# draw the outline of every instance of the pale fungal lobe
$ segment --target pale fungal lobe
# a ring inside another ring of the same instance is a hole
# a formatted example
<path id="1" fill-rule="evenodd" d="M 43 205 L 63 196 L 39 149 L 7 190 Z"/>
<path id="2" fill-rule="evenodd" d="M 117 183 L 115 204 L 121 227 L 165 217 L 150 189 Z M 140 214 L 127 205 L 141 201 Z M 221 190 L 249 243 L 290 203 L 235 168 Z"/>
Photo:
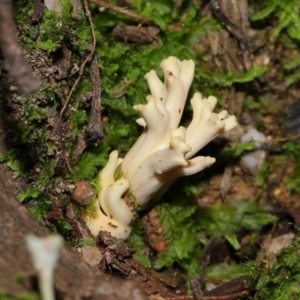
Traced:
<path id="1" fill-rule="evenodd" d="M 95 207 L 95 211 L 86 220 L 88 227 L 93 235 L 97 236 L 100 230 L 112 232 L 112 235 L 118 237 L 128 236 L 130 233 L 130 229 L 129 225 L 133 217 L 133 213 L 130 206 L 128 206 L 122 197 L 125 191 L 129 188 L 129 181 L 123 178 L 116 181 L 114 179 L 114 174 L 117 168 L 122 161 L 122 159 L 118 159 L 118 151 L 112 151 L 107 164 L 102 170 L 99 175 L 99 179 L 100 191 L 98 195 L 97 204 Z"/>
<path id="2" fill-rule="evenodd" d="M 29 252 L 30 252 L 33 265 L 38 274 L 39 283 L 39 287 L 41 295 L 41 299 L 46 300 L 55 300 L 55 297 L 53 285 L 53 275 L 56 264 L 60 254 L 60 250 L 63 244 L 63 238 L 58 235 L 53 235 L 42 238 L 32 235 L 28 235 L 26 238 L 26 245 Z"/>
<path id="3" fill-rule="evenodd" d="M 86 222 L 93 235 L 97 235 L 100 230 L 109 231 L 113 236 L 124 239 L 128 237 L 131 230 L 130 226 L 136 206 L 146 207 L 150 200 L 159 198 L 170 186 L 176 178 L 194 174 L 210 166 L 215 162 L 215 158 L 199 156 L 192 158 L 195 154 L 218 135 L 235 127 L 237 123 L 236 118 L 224 110 L 217 114 L 213 112 L 218 100 L 212 96 L 204 99 L 200 93 L 195 93 L 191 100 L 193 111 L 193 117 L 190 125 L 186 128 L 179 125 L 187 97 L 194 75 L 194 63 L 191 59 L 181 61 L 171 56 L 160 63 L 164 74 L 165 82 L 160 80 L 155 71 L 151 70 L 145 76 L 151 95 L 147 97 L 147 104 L 134 105 L 134 109 L 140 114 L 141 118 L 137 120 L 138 124 L 144 127 L 144 131 L 123 160 L 119 159 L 117 151 L 113 151 L 106 166 L 99 174 L 99 183 L 101 188 L 98 197 L 96 211 Z M 117 180 L 113 179 L 117 168 L 121 168 L 121 178 Z"/>

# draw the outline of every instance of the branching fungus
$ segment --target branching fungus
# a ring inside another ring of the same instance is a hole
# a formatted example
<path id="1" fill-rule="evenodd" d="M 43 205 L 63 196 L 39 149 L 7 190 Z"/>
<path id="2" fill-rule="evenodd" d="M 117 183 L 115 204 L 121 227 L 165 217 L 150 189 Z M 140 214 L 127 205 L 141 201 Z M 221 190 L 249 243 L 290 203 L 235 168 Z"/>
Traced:
<path id="1" fill-rule="evenodd" d="M 237 123 L 235 117 L 230 115 L 224 110 L 217 114 L 212 112 L 218 100 L 212 96 L 204 99 L 200 93 L 195 93 L 191 101 L 193 112 L 193 117 L 188 129 L 179 125 L 186 100 L 194 75 L 194 63 L 191 59 L 181 61 L 172 56 L 162 61 L 160 65 L 164 73 L 165 81 L 164 83 L 159 79 L 155 71 L 151 70 L 145 76 L 151 95 L 147 97 L 147 104 L 134 106 L 135 110 L 140 114 L 141 118 L 137 120 L 138 124 L 144 127 L 143 133 L 123 159 L 118 158 L 118 152 L 114 151 L 110 154 L 108 163 L 99 174 L 99 182 L 100 190 L 97 201 L 96 210 L 87 220 L 87 224 L 93 235 L 97 235 L 101 229 L 109 231 L 113 236 L 124 239 L 129 236 L 131 229 L 130 225 L 137 207 L 145 207 L 150 201 L 158 199 L 171 185 L 176 178 L 194 174 L 210 166 L 215 162 L 215 158 L 199 156 L 192 158 L 196 153 L 218 135 L 235 127 Z"/>

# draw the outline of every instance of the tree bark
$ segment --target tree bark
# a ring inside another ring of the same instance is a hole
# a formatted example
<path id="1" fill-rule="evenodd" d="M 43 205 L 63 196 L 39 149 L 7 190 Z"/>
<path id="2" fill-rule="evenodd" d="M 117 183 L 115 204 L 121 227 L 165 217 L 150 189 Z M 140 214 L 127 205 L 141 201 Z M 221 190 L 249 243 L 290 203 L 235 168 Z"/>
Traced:
<path id="1" fill-rule="evenodd" d="M 21 47 L 19 46 L 16 31 L 16 27 L 13 18 L 13 0 L 2 0 L 0 3 L 0 45 L 4 59 L 4 65 L 9 73 L 16 81 L 19 87 L 21 93 L 27 94 L 34 91 L 38 89 L 40 85 L 40 80 L 34 76 L 28 64 L 24 59 Z"/>
<path id="2" fill-rule="evenodd" d="M 34 219 L 26 209 L 11 196 L 8 188 L 0 180 L 0 283 L 0 292 L 9 295 L 13 296 L 26 291 L 36 290 L 36 277 L 25 243 L 25 236 L 31 233 L 40 236 L 46 236 L 50 234 L 45 226 Z M 85 299 L 90 298 L 94 299 L 109 300 L 127 299 L 138 300 L 147 299 L 141 288 L 135 283 L 129 280 L 122 280 L 118 278 L 107 275 L 97 270 L 92 269 L 82 261 L 78 253 L 64 246 L 57 266 L 55 271 L 54 284 L 57 299 Z"/>

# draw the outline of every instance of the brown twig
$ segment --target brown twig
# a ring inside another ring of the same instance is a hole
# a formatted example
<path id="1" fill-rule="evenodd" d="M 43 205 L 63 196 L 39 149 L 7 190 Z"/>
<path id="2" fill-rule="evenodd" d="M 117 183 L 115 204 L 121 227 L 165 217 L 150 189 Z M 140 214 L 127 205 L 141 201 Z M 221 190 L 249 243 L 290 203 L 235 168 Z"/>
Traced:
<path id="1" fill-rule="evenodd" d="M 203 293 L 199 279 L 195 278 L 196 277 L 191 277 L 189 280 L 191 287 L 192 293 L 194 300 L 203 300 L 204 296 L 203 297 Z"/>
<path id="2" fill-rule="evenodd" d="M 38 39 L 40 32 L 40 24 L 39 24 L 42 14 L 44 7 L 40 1 L 41 0 L 34 0 L 34 4 L 33 13 L 31 20 L 31 22 L 34 26 L 35 28 L 35 32 L 33 36 L 30 38 L 34 41 L 36 41 Z"/>
<path id="3" fill-rule="evenodd" d="M 211 255 L 217 246 L 220 241 L 220 238 L 216 237 L 214 237 L 210 239 L 208 243 L 205 247 L 202 253 L 200 258 L 201 262 L 200 277 L 200 279 L 203 283 L 204 281 L 204 280 L 206 269 L 210 262 L 210 259 Z"/>
<path id="4" fill-rule="evenodd" d="M 195 278 L 190 278 L 190 282 L 193 296 L 194 297 L 189 299 L 200 300 L 231 300 L 239 298 L 248 294 L 249 290 L 249 281 L 244 277 L 238 278 L 231 281 L 223 284 L 208 292 L 207 291 L 205 297 L 203 292 L 204 288 L 204 278 L 206 269 L 210 261 L 211 254 L 217 246 L 220 240 L 219 238 L 213 237 L 209 242 L 203 251 L 201 257 L 201 266 L 200 275 L 199 279 Z M 176 297 L 169 300 L 188 300 L 188 298 L 182 298 Z"/>
<path id="5" fill-rule="evenodd" d="M 18 43 L 15 22 L 14 24 L 13 17 L 13 13 L 12 0 L 2 0 L 0 3 L 0 44 L 1 48 L 4 58 L 4 65 L 7 70 L 12 77 L 17 83 L 19 88 L 22 93 L 27 94 L 34 91 L 38 89 L 40 85 L 40 81 L 34 76 L 29 66 L 25 60 L 22 54 L 22 50 Z"/>
<path id="6" fill-rule="evenodd" d="M 71 164 L 75 163 L 80 155 L 88 145 L 88 144 L 92 144 L 97 145 L 101 141 L 103 137 L 103 133 L 101 121 L 101 97 L 100 78 L 100 74 L 99 70 L 96 56 L 94 56 L 90 66 L 90 91 L 92 96 L 91 101 L 91 111 L 88 125 L 85 131 L 78 134 L 77 138 L 72 151 L 71 160 Z"/>
<path id="7" fill-rule="evenodd" d="M 244 291 L 239 292 L 226 295 L 210 296 L 206 296 L 205 295 L 204 300 L 231 300 L 238 299 L 243 296 L 246 296 L 249 292 L 248 290 L 244 290 Z"/>
<path id="8" fill-rule="evenodd" d="M 199 278 L 193 278 L 195 277 L 190 278 L 190 281 L 192 293 L 195 300 L 204 300 L 203 291 L 205 288 L 204 278 L 206 270 L 207 267 L 210 261 L 210 257 L 212 253 L 218 244 L 220 239 L 216 237 L 213 237 L 208 243 L 204 249 L 201 256 L 200 261 L 201 259 L 201 266 Z"/>
<path id="9" fill-rule="evenodd" d="M 31 23 L 33 24 L 37 24 L 40 20 L 42 13 L 42 5 L 40 1 L 41 0 L 34 0 L 34 7 L 33 14 L 31 18 Z"/>
<path id="10" fill-rule="evenodd" d="M 83 74 L 83 71 L 85 66 L 87 62 L 91 60 L 94 54 L 96 45 L 96 40 L 94 28 L 90 12 L 90 9 L 89 11 L 87 0 L 84 0 L 84 7 L 85 13 L 88 19 L 90 25 L 92 37 L 92 48 L 89 55 L 86 58 L 81 65 L 79 69 L 79 73 L 77 78 L 74 83 L 66 99 L 66 101 L 63 107 L 60 112 L 60 115 L 63 115 L 64 112 L 67 107 L 75 89 L 79 82 Z"/>
<path id="11" fill-rule="evenodd" d="M 139 15 L 136 14 L 129 11 L 125 8 L 113 5 L 105 1 L 101 0 L 88 0 L 89 2 L 94 4 L 101 8 L 107 9 L 121 14 L 129 18 L 130 19 L 142 24 L 150 23 L 148 19 Z"/>
<path id="12" fill-rule="evenodd" d="M 240 277 L 225 283 L 206 293 L 206 297 L 216 297 L 210 299 L 212 300 L 235 299 L 240 296 L 245 295 L 248 293 L 251 286 L 251 284 L 247 278 L 248 277 Z"/>
<path id="13" fill-rule="evenodd" d="M 233 300 L 238 299 L 241 297 L 245 296 L 250 292 L 247 290 L 245 290 L 240 292 L 226 295 L 210 296 L 205 296 L 204 295 L 203 300 Z M 177 296 L 179 297 L 165 298 L 165 300 L 192 300 L 196 299 L 192 296 Z"/>
<path id="14" fill-rule="evenodd" d="M 92 95 L 91 110 L 89 122 L 86 130 L 85 131 L 85 137 L 88 142 L 97 145 L 103 138 L 103 133 L 101 121 L 101 95 L 100 78 L 100 74 L 99 70 L 96 56 L 94 56 L 90 67 L 90 71 L 91 87 Z"/>

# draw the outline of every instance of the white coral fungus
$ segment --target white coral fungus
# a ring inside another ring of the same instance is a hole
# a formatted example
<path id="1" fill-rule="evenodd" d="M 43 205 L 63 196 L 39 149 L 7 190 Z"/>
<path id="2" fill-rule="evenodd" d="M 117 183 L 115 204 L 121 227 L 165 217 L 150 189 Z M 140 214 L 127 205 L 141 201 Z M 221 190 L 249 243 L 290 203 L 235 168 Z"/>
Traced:
<path id="1" fill-rule="evenodd" d="M 111 153 L 107 164 L 99 174 L 99 184 L 101 188 L 95 213 L 87 220 L 87 224 L 92 234 L 96 236 L 100 230 L 109 231 L 113 236 L 124 239 L 129 236 L 131 229 L 130 224 L 137 206 L 145 207 L 149 201 L 159 198 L 170 186 L 176 178 L 194 174 L 210 166 L 215 162 L 215 158 L 199 156 L 192 158 L 196 153 L 218 135 L 235 127 L 237 123 L 235 117 L 230 115 L 224 110 L 217 114 L 212 112 L 218 100 L 212 96 L 204 99 L 200 93 L 195 93 L 191 100 L 193 111 L 193 118 L 188 128 L 179 126 L 189 89 L 194 76 L 194 62 L 190 59 L 181 61 L 175 57 L 171 56 L 162 61 L 160 65 L 164 73 L 165 82 L 163 83 L 158 77 L 155 71 L 151 70 L 145 76 L 151 95 L 147 97 L 147 104 L 134 106 L 134 108 L 142 117 L 136 121 L 145 129 L 123 160 L 118 158 L 117 150 Z M 116 173 L 122 174 L 116 181 L 115 177 Z"/>

